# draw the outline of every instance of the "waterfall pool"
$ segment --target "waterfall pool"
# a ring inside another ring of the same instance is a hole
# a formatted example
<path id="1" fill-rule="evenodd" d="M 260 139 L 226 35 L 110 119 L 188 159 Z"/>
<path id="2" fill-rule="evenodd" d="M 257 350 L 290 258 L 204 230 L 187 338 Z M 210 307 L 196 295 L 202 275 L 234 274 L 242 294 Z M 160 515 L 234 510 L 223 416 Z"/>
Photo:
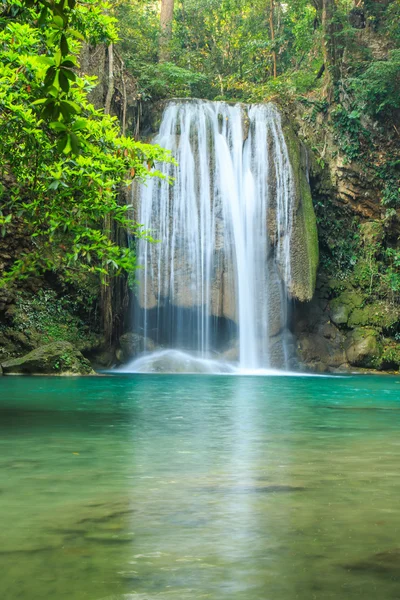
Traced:
<path id="1" fill-rule="evenodd" d="M 88 378 L 0 377 L 0 597 L 5 600 L 345 600 L 392 600 L 400 598 L 400 378 L 371 376 L 321 377 L 244 377 L 224 375 L 119 375 Z"/>

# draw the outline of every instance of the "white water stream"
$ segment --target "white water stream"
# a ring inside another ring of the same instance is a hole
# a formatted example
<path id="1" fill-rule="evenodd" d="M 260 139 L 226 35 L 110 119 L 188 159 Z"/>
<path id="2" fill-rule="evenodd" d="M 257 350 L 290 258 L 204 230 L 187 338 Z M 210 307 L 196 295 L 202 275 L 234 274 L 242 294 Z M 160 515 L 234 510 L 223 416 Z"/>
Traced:
<path id="1" fill-rule="evenodd" d="M 140 265 L 136 314 L 136 331 L 145 338 L 149 350 L 158 346 L 157 358 L 166 349 L 190 352 L 201 361 L 219 358 L 236 361 L 240 369 L 285 368 L 287 353 L 283 335 L 287 319 L 287 300 L 284 282 L 290 281 L 290 245 L 294 191 L 293 177 L 279 112 L 273 105 L 233 105 L 195 100 L 170 102 L 164 113 L 159 133 L 154 142 L 171 150 L 178 164 L 157 166 L 166 174 L 176 179 L 173 185 L 153 179 L 140 190 L 137 220 L 160 242 L 156 244 L 139 241 L 138 261 Z M 150 356 L 139 357 L 140 370 L 152 369 Z M 134 362 L 126 370 L 136 370 Z M 279 346 L 278 358 L 273 356 Z"/>

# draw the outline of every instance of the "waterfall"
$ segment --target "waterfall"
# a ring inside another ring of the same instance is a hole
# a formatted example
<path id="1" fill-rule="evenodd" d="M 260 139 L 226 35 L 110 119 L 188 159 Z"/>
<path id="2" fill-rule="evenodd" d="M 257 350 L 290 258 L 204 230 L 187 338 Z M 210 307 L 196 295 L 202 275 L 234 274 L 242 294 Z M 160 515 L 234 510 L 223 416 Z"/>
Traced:
<path id="1" fill-rule="evenodd" d="M 171 150 L 178 164 L 157 166 L 165 175 L 174 179 L 172 187 L 167 180 L 151 179 L 140 191 L 137 198 L 137 219 L 158 243 L 138 242 L 139 271 L 135 314 L 136 332 L 144 337 L 144 350 L 150 351 L 157 347 L 189 352 L 201 359 L 220 358 L 237 361 L 242 369 L 285 368 L 288 358 L 286 339 L 287 293 L 291 276 L 290 246 L 293 216 L 294 181 L 279 112 L 272 104 L 256 105 L 229 105 L 224 102 L 190 101 L 171 101 L 165 110 L 158 135 L 153 142 Z"/>

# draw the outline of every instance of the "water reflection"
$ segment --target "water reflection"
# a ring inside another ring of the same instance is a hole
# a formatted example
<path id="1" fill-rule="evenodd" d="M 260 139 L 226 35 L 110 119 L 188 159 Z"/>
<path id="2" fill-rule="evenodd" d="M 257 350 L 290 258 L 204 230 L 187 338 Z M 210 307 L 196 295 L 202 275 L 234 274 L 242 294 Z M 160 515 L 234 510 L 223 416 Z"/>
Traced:
<path id="1" fill-rule="evenodd" d="M 0 535 L 0 596 L 9 600 L 98 600 L 102 598 L 171 599 L 197 599 L 280 600 L 397 598 L 400 555 L 397 534 L 400 524 L 398 463 L 400 456 L 400 406 L 398 380 L 374 378 L 330 379 L 142 376 L 134 379 L 125 377 L 71 380 L 6 378 L 0 382 L 0 506 L 3 519 Z"/>

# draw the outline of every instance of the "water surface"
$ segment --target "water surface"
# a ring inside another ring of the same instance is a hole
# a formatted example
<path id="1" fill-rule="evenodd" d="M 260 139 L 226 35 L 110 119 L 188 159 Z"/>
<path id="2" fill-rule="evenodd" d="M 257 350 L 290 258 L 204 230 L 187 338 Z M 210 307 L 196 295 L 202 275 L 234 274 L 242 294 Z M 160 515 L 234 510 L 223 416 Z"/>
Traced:
<path id="1" fill-rule="evenodd" d="M 7 600 L 198 600 L 309 600 L 400 599 L 400 378 L 388 377 L 347 377 L 343 378 L 138 375 L 90 378 L 0 378 L 0 598 Z"/>

